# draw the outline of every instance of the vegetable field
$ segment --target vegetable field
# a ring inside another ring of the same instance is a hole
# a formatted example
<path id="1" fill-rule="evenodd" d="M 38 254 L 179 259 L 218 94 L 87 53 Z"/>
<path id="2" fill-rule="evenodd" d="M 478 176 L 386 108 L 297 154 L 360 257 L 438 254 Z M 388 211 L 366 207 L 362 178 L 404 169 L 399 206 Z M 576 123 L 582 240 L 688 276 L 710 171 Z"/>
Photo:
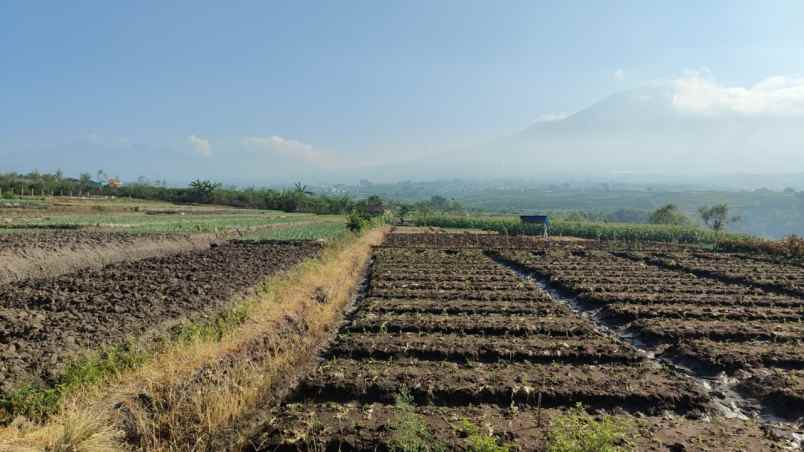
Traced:
<path id="1" fill-rule="evenodd" d="M 757 450 L 772 449 L 773 439 L 764 437 L 754 425 L 738 420 L 748 412 L 771 407 L 770 397 L 754 394 L 730 398 L 706 383 L 705 376 L 655 358 L 655 352 L 597 316 L 591 316 L 559 293 L 559 289 L 589 305 L 615 307 L 611 300 L 628 297 L 632 292 L 642 298 L 624 306 L 640 308 L 653 301 L 639 321 L 668 321 L 671 328 L 661 329 L 662 324 L 634 323 L 635 333 L 648 339 L 651 326 L 676 339 L 687 321 L 697 335 L 688 339 L 715 341 L 723 335 L 738 342 L 741 338 L 762 339 L 761 328 L 769 325 L 784 357 L 794 359 L 803 331 L 800 327 L 801 301 L 784 295 L 766 297 L 751 286 L 734 286 L 667 269 L 570 242 L 549 245 L 523 236 L 518 243 L 499 235 L 410 233 L 389 235 L 383 245 L 375 250 L 366 293 L 358 300 L 315 370 L 307 374 L 283 401 L 263 415 L 267 420 L 250 440 L 256 450 L 545 450 L 558 445 L 562 427 L 577 421 L 578 412 L 595 413 L 612 432 L 606 444 L 614 450 L 720 450 L 746 443 Z M 709 309 L 754 306 L 768 318 L 742 318 L 750 309 L 718 312 Z M 642 311 L 617 315 L 614 310 L 604 315 L 626 324 Z M 737 416 L 723 417 L 720 412 L 737 400 Z M 707 305 L 700 302 L 711 294 L 724 302 Z M 662 296 L 680 297 L 678 303 L 661 303 Z M 730 329 L 723 326 L 730 315 L 737 320 Z M 783 402 L 789 407 L 801 403 L 794 397 Z M 600 427 L 577 425 L 580 430 Z M 689 307 L 699 300 L 698 311 Z M 785 378 L 798 378 L 792 371 Z M 600 293 L 606 301 L 593 298 Z"/>

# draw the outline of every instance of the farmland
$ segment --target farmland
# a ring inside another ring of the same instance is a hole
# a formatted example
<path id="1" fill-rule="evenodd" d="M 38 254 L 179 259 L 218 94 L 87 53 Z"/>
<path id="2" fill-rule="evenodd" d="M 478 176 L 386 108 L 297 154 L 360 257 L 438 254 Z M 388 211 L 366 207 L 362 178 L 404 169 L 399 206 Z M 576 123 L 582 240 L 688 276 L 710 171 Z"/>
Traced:
<path id="1" fill-rule="evenodd" d="M 335 215 L 291 214 L 282 212 L 209 206 L 186 206 L 121 199 L 55 199 L 44 209 L 0 209 L 0 282 L 17 280 L 29 277 L 47 277 L 87 268 L 97 268 L 117 262 L 165 255 L 207 248 L 213 243 L 229 239 L 268 240 L 290 240 L 335 239 L 346 232 L 344 217 Z"/>
<path id="2" fill-rule="evenodd" d="M 479 440 L 505 450 L 541 450 L 549 447 L 556 429 L 579 402 L 586 409 L 630 426 L 628 443 L 640 450 L 669 450 L 674 443 L 695 450 L 737 449 L 772 450 L 775 446 L 748 418 L 775 409 L 792 421 L 802 407 L 796 370 L 800 352 L 802 301 L 785 295 L 768 295 L 751 285 L 733 285 L 647 264 L 637 257 L 619 257 L 591 243 L 569 241 L 547 244 L 529 237 L 509 237 L 485 234 L 401 233 L 388 235 L 382 246 L 375 249 L 367 291 L 349 314 L 315 370 L 307 374 L 281 404 L 264 416 L 273 420 L 256 429 L 250 441 L 253 450 L 477 450 Z M 757 371 L 726 388 L 707 380 L 708 374 L 679 365 L 683 346 L 690 350 L 696 342 L 706 350 L 716 350 L 700 340 L 723 345 L 721 355 L 744 369 L 758 363 Z M 656 359 L 660 351 L 646 342 L 664 345 L 673 359 Z M 750 361 L 741 344 L 757 348 Z M 674 302 L 661 302 L 670 293 Z"/>
<path id="3" fill-rule="evenodd" d="M 725 253 L 671 243 L 606 241 L 499 234 L 477 229 L 458 232 L 433 227 L 397 228 L 386 235 L 381 229 L 362 238 L 348 232 L 341 217 L 216 208 L 108 204 L 103 212 L 91 208 L 9 215 L 7 232 L 0 236 L 0 254 L 17 258 L 0 287 L 0 413 L 9 430 L 0 432 L 0 444 L 38 444 L 10 421 L 24 415 L 52 433 L 76 405 L 122 435 L 109 435 L 106 449 L 177 450 L 550 450 L 571 424 L 584 431 L 602 429 L 612 447 L 636 450 L 787 450 L 799 440 L 804 411 L 802 266 L 796 260 L 745 253 Z"/>

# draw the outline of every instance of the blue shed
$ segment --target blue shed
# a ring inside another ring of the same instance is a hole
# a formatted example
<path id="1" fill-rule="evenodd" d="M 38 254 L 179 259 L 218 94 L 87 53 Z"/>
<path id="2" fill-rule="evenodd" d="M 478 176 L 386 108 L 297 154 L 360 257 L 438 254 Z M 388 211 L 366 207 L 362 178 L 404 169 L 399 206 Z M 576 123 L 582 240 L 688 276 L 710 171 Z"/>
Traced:
<path id="1" fill-rule="evenodd" d="M 521 222 L 527 224 L 537 224 L 543 226 L 543 236 L 546 237 L 548 236 L 550 223 L 548 215 L 521 215 L 520 218 Z"/>

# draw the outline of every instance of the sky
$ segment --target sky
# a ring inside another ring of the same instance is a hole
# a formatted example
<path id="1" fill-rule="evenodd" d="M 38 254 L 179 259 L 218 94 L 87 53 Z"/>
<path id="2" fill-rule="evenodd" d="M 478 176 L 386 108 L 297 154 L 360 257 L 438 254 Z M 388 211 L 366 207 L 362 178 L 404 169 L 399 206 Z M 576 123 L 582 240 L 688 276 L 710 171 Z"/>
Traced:
<path id="1" fill-rule="evenodd" d="M 420 158 L 518 132 L 537 122 L 554 121 L 589 107 L 610 95 L 660 81 L 672 81 L 686 93 L 675 104 L 691 110 L 756 108 L 756 88 L 783 86 L 784 90 L 760 95 L 765 110 L 796 109 L 802 105 L 804 80 L 804 1 L 687 1 L 665 2 L 624 1 L 461 1 L 223 2 L 200 1 L 82 2 L 0 1 L 0 170 L 54 170 L 50 166 L 91 165 L 100 158 L 109 172 L 127 177 L 150 170 L 162 177 L 186 177 L 178 164 L 209 176 L 233 177 L 240 160 L 247 178 L 303 177 L 306 168 L 370 167 Z M 145 155 L 150 163 L 135 169 L 122 155 Z M 161 163 L 161 154 L 183 156 Z"/>

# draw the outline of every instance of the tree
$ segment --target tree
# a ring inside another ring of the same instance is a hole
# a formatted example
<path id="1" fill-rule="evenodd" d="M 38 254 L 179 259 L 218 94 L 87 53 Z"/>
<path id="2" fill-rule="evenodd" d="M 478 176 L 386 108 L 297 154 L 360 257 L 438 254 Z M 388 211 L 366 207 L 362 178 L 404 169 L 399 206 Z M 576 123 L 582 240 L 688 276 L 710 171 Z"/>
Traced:
<path id="1" fill-rule="evenodd" d="M 706 225 L 716 231 L 721 231 L 730 223 L 734 223 L 739 221 L 741 217 L 737 216 L 729 217 L 729 208 L 727 204 L 720 204 L 709 207 L 710 206 L 704 206 L 698 209 L 699 214 Z"/>
<path id="2" fill-rule="evenodd" d="M 366 200 L 366 210 L 367 214 L 371 217 L 382 215 L 385 211 L 385 207 L 383 201 L 379 196 L 373 195 Z"/>
<path id="3" fill-rule="evenodd" d="M 436 195 L 431 197 L 430 202 L 433 209 L 443 211 L 448 209 L 449 205 L 449 201 L 445 198 L 441 196 Z"/>
<path id="4" fill-rule="evenodd" d="M 401 224 L 405 222 L 405 217 L 409 215 L 412 212 L 413 208 L 411 205 L 404 203 L 399 205 L 398 209 L 398 213 Z"/>
<path id="5" fill-rule="evenodd" d="M 672 204 L 668 204 L 653 212 L 650 216 L 649 221 L 653 224 L 678 225 L 687 225 L 691 222 L 684 213 L 680 211 L 676 205 Z"/>
<path id="6" fill-rule="evenodd" d="M 213 192 L 222 186 L 220 183 L 214 183 L 208 180 L 204 180 L 196 179 L 190 183 L 192 201 L 202 203 L 210 202 Z"/>
<path id="7" fill-rule="evenodd" d="M 298 194 L 303 196 L 306 195 L 313 195 L 314 193 L 308 190 L 308 187 L 300 182 L 298 182 L 294 184 L 294 192 Z"/>

